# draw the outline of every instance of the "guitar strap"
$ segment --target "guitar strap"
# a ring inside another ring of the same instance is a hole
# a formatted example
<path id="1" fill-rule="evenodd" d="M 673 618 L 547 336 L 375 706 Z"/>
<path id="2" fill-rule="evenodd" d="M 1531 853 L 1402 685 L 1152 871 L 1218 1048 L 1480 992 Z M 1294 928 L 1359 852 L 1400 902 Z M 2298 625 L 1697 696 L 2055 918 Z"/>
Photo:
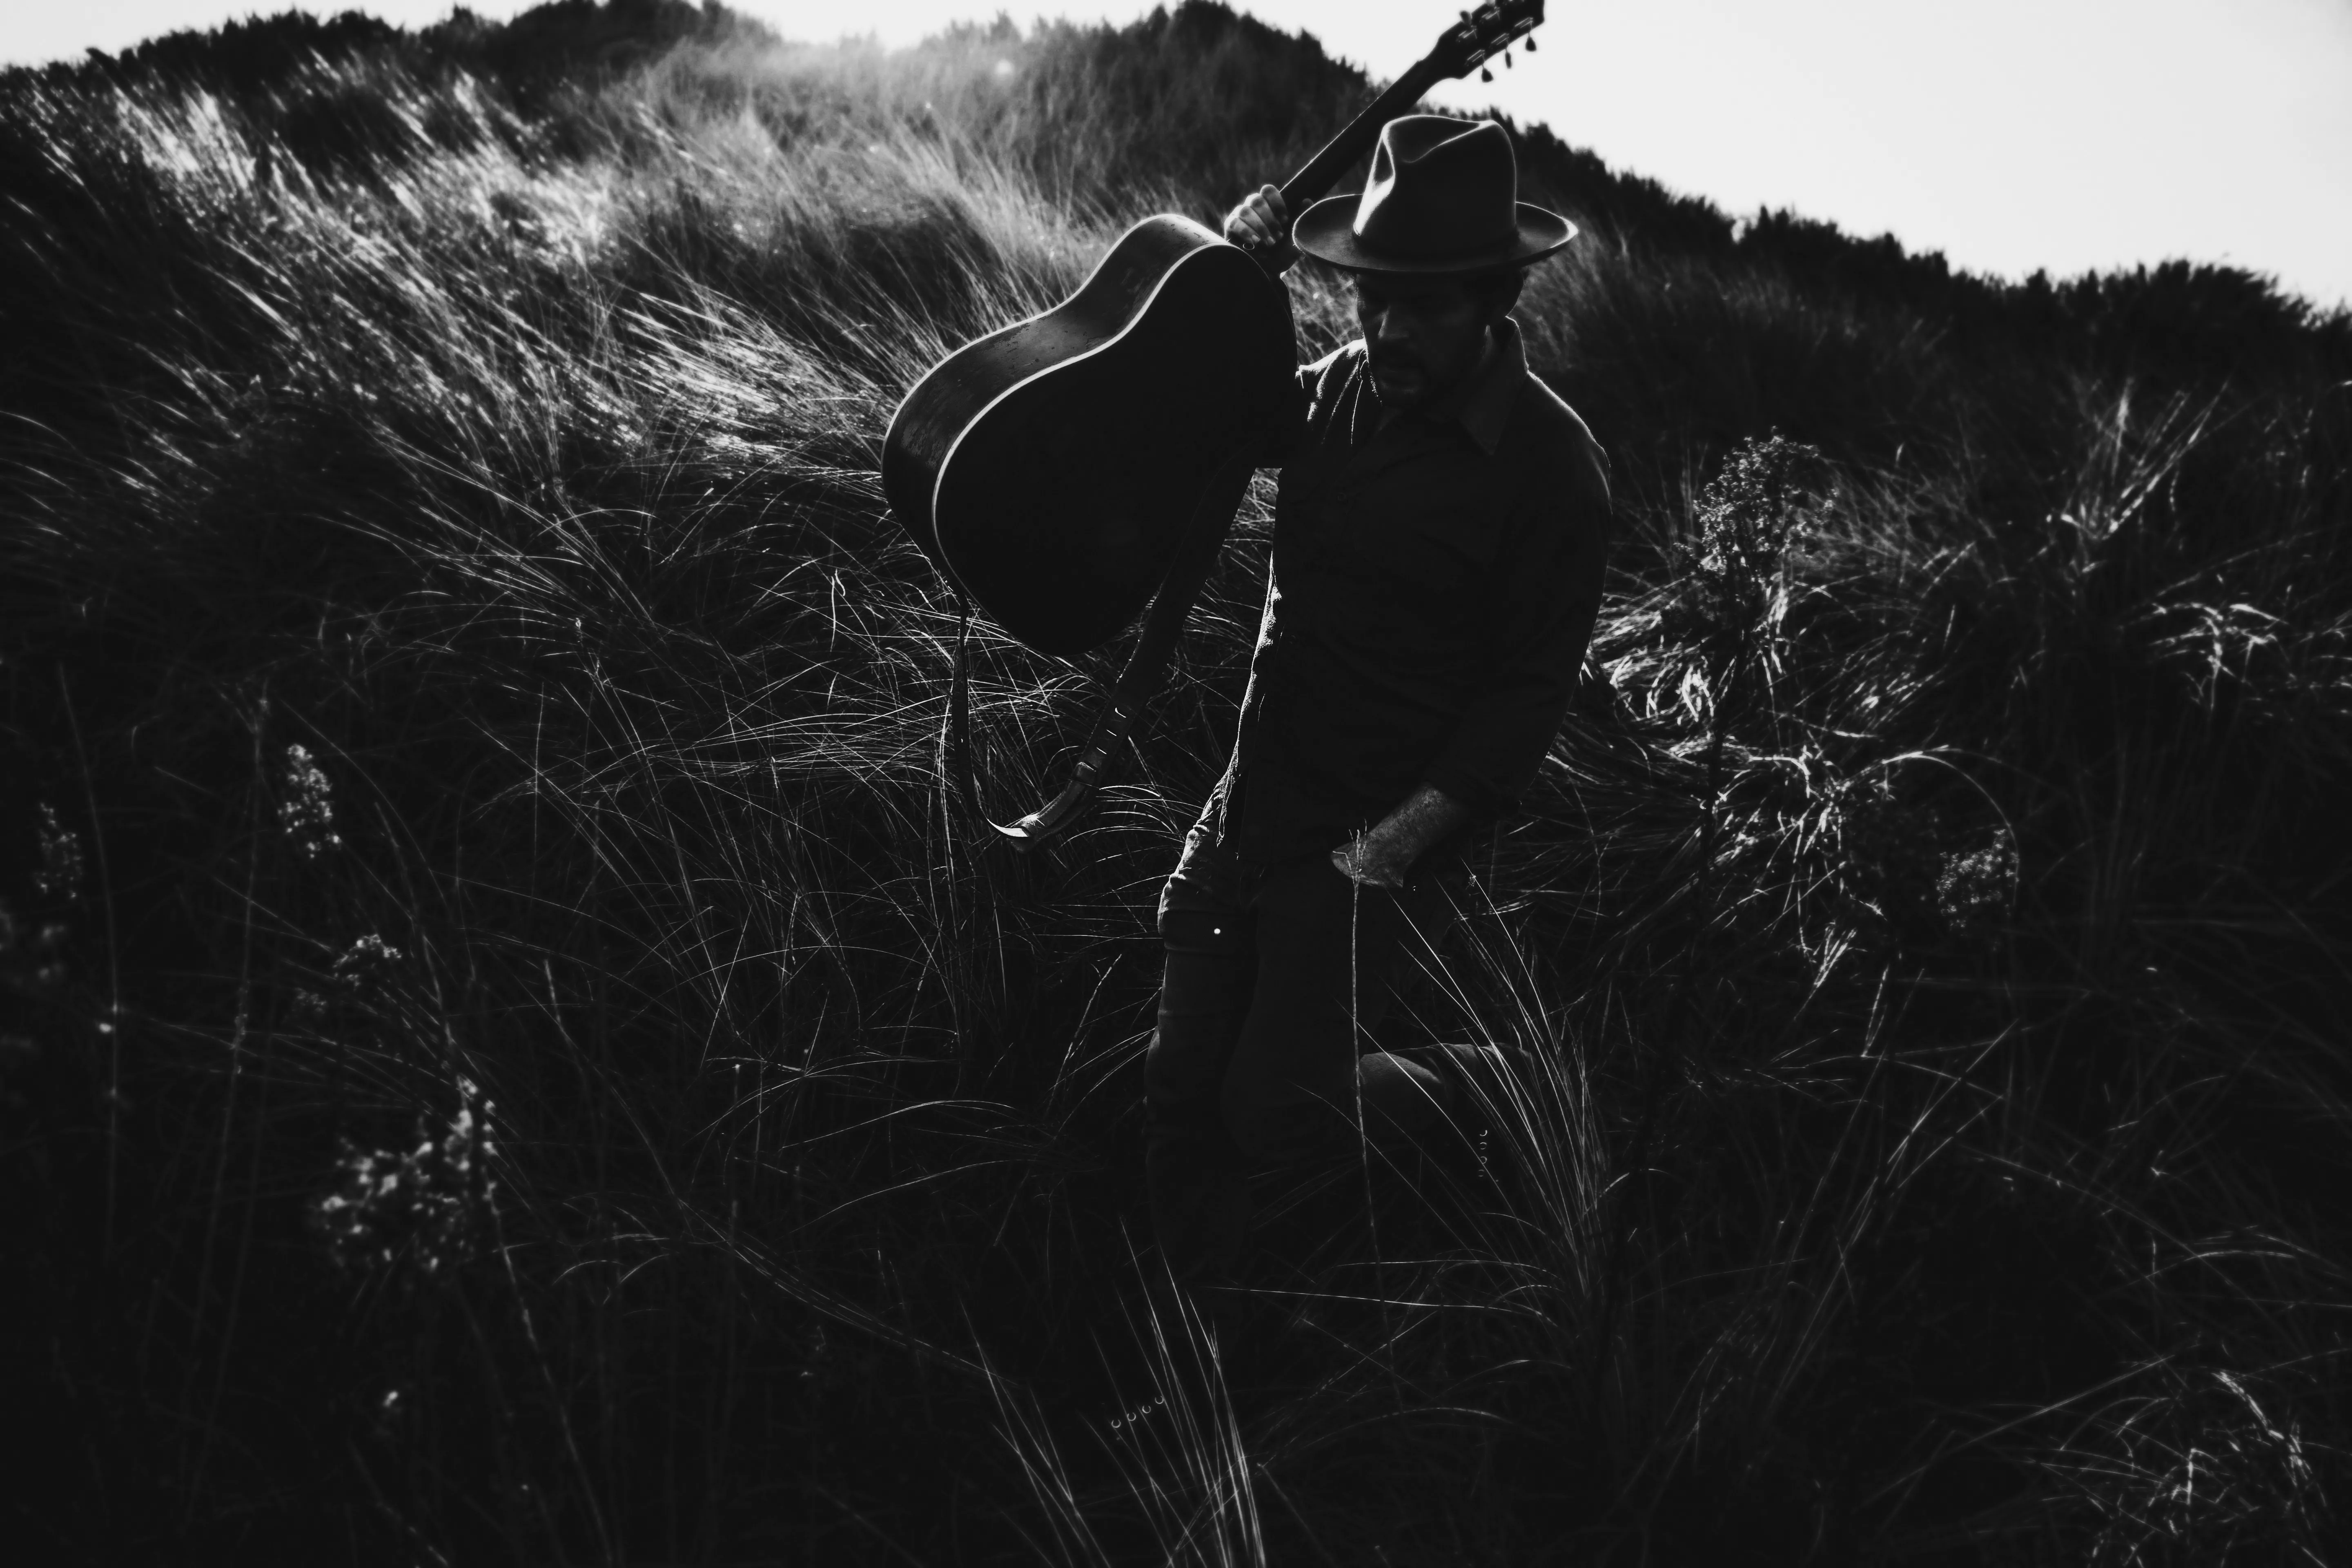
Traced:
<path id="1" fill-rule="evenodd" d="M 1191 611 L 1213 564 L 1255 470 L 1255 456 L 1244 456 L 1221 464 L 1204 488 L 1147 613 L 1134 649 L 1101 708 L 1068 784 L 1052 801 L 1010 826 L 990 823 L 1013 850 L 1026 853 L 1061 835 L 1084 812 L 1109 760 L 1128 740 L 1138 714 L 1158 689 Z M 954 778 L 971 818 L 980 818 L 978 781 L 970 737 L 968 667 L 969 610 L 959 594 L 959 632 L 949 707 L 941 744 L 942 775 Z"/>

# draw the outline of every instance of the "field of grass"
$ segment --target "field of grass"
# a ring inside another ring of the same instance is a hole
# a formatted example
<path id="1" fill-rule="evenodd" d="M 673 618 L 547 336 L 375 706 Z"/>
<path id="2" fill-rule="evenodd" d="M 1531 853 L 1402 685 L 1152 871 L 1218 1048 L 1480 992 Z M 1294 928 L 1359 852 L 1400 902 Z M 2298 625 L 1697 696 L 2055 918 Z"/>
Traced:
<path id="1" fill-rule="evenodd" d="M 1536 368 L 1586 415 L 1614 459 L 1622 531 L 1586 689 L 1523 816 L 1481 845 L 1464 925 L 1400 1027 L 1532 1048 L 1478 1172 L 1444 1161 L 1269 1188 L 1263 1295 L 1206 1322 L 1158 1274 L 1140 1201 L 1139 1070 L 1158 975 L 1151 901 L 1230 740 L 1268 538 L 1263 477 L 1147 732 L 1087 827 L 1043 864 L 1001 858 L 938 765 L 955 607 L 881 505 L 877 449 L 897 398 L 948 347 L 1060 298 L 1126 222 L 1163 206 L 1205 217 L 1301 159 L 1367 92 L 1316 47 L 1197 4 L 1122 31 L 968 27 L 908 53 L 784 45 L 712 9 L 565 0 L 507 26 L 273 22 L 0 81 L 0 1123 L 9 1427 L 36 1437 L 4 1487 L 10 1536 L 44 1562 L 1074 1563 L 2326 1563 L 2346 1529 L 2352 1221 L 2325 1192 L 2351 1174 L 2352 325 L 2219 268 L 2000 285 L 1780 214 L 1745 226 L 1527 130 L 1525 183 L 1586 227 L 1520 309 Z M 1034 657 L 978 628 L 975 735 L 989 807 L 1009 818 L 1060 777 L 1118 649 L 1080 668 Z M 1307 353 L 1350 331 L 1334 278 L 1293 279 Z"/>

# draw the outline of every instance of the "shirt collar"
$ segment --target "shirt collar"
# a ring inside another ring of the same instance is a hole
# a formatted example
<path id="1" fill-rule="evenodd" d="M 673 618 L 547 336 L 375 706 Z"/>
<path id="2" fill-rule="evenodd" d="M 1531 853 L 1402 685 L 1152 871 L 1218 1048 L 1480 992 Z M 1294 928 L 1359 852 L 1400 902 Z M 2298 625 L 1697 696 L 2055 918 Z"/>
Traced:
<path id="1" fill-rule="evenodd" d="M 1528 374 L 1523 341 L 1516 321 L 1507 316 L 1495 326 L 1496 352 L 1490 359 L 1428 414 L 1433 422 L 1454 421 L 1459 423 L 1486 454 L 1491 457 L 1498 447 L 1518 393 Z"/>

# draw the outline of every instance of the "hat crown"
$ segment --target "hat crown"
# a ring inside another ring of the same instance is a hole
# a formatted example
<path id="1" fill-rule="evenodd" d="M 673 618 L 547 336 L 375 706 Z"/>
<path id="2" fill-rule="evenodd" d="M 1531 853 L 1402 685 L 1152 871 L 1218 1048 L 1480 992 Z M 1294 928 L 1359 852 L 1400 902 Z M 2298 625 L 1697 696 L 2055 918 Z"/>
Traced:
<path id="1" fill-rule="evenodd" d="M 1360 198 L 1351 231 L 1364 248 L 1405 259 L 1425 259 L 1486 250 L 1511 241 L 1517 233 L 1517 163 L 1508 134 L 1494 121 L 1466 121 L 1440 116 L 1413 115 L 1389 121 L 1380 134 L 1368 183 Z"/>

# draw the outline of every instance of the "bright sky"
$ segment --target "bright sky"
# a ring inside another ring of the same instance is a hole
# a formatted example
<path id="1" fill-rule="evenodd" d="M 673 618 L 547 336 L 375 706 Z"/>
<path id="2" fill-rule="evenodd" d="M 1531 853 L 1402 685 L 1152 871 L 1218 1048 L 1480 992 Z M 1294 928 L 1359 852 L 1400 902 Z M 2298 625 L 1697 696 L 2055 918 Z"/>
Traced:
<path id="1" fill-rule="evenodd" d="M 2352 305 L 2352 0 L 1805 0 L 1549 1 L 1539 52 L 1486 84 L 1454 84 L 1438 98 L 1464 109 L 1491 104 L 1635 171 L 1739 213 L 1781 205 L 1868 236 L 1890 231 L 1913 249 L 1940 249 L 1958 266 L 2016 277 L 2040 267 L 2058 275 L 2180 257 L 2249 267 L 2325 305 Z M 0 62 L 45 60 L 257 10 L 362 8 L 411 26 L 446 15 L 446 0 L 0 0 Z M 1313 31 L 1331 52 L 1389 78 L 1419 56 L 1463 0 L 1240 0 L 1240 7 L 1279 27 Z M 1000 0 L 730 0 L 790 37 L 825 41 L 848 31 L 903 45 L 955 20 L 992 16 Z M 1128 22 L 1150 8 L 1143 0 L 1012 0 L 1011 14 Z M 478 13 L 510 16 L 517 0 L 474 0 Z"/>

